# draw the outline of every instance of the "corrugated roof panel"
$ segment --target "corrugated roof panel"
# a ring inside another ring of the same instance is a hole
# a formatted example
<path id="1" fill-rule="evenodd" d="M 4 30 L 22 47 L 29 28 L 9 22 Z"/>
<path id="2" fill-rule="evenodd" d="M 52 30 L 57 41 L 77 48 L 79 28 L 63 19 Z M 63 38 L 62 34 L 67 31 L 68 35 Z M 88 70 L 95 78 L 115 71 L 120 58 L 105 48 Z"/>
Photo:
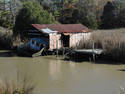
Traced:
<path id="1" fill-rule="evenodd" d="M 41 29 L 43 32 L 48 34 L 53 33 L 57 33 L 57 31 L 49 30 L 51 29 L 47 28 L 45 29 Z"/>

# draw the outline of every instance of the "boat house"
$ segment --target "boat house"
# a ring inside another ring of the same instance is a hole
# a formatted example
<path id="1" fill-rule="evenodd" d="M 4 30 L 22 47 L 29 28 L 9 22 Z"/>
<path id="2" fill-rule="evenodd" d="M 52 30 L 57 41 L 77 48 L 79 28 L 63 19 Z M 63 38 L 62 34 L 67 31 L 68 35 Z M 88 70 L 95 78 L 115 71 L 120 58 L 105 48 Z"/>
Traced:
<path id="1" fill-rule="evenodd" d="M 59 49 L 63 47 L 70 47 L 68 48 L 74 47 L 79 45 L 80 41 L 84 39 L 87 40 L 90 38 L 91 34 L 92 31 L 85 26 L 81 24 L 32 24 L 30 30 L 27 31 L 27 36 L 30 38 L 41 38 L 41 39 L 43 38 L 47 40 L 46 42 L 48 43 L 48 49 L 52 50 L 57 49 Z"/>

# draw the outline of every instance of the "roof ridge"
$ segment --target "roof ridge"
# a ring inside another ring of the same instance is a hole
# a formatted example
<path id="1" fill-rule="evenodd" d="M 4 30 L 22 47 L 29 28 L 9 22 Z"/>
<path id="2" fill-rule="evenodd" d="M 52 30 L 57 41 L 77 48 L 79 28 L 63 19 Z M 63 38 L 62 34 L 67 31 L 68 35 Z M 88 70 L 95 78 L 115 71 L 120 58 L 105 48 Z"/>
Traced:
<path id="1" fill-rule="evenodd" d="M 91 30 L 90 30 L 85 26 L 81 24 L 32 24 L 32 26 L 40 31 L 41 31 L 41 29 L 49 28 L 50 29 L 54 31 L 57 31 L 61 33 L 79 33 L 82 32 L 80 33 L 85 32 L 83 33 L 87 32 L 91 32 Z"/>

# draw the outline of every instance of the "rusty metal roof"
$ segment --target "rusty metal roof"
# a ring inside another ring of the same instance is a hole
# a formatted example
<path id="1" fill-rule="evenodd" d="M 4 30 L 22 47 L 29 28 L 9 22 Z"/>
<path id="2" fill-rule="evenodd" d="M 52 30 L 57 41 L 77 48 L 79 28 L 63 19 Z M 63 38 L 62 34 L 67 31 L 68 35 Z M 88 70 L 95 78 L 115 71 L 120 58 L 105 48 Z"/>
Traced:
<path id="1" fill-rule="evenodd" d="M 33 27 L 41 31 L 43 29 L 49 28 L 50 29 L 54 31 L 58 31 L 60 33 L 80 33 L 84 32 L 84 33 L 93 31 L 89 29 L 85 26 L 81 24 L 32 24 Z"/>

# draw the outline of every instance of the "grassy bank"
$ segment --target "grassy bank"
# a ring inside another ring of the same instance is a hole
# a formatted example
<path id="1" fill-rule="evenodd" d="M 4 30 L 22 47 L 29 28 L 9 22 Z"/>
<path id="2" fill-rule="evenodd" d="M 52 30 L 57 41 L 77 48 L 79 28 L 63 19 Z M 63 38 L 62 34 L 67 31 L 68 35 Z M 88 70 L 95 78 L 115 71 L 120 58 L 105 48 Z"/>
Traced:
<path id="1" fill-rule="evenodd" d="M 93 32 L 91 37 L 90 40 L 86 41 L 83 40 L 85 39 L 82 40 L 77 48 L 80 49 L 87 48 L 85 49 L 92 48 L 93 42 L 95 47 L 95 48 L 99 49 L 103 49 L 105 52 L 105 57 L 107 57 L 109 59 L 117 61 L 124 61 L 125 59 L 125 29 L 116 29 L 112 30 L 98 30 Z"/>

